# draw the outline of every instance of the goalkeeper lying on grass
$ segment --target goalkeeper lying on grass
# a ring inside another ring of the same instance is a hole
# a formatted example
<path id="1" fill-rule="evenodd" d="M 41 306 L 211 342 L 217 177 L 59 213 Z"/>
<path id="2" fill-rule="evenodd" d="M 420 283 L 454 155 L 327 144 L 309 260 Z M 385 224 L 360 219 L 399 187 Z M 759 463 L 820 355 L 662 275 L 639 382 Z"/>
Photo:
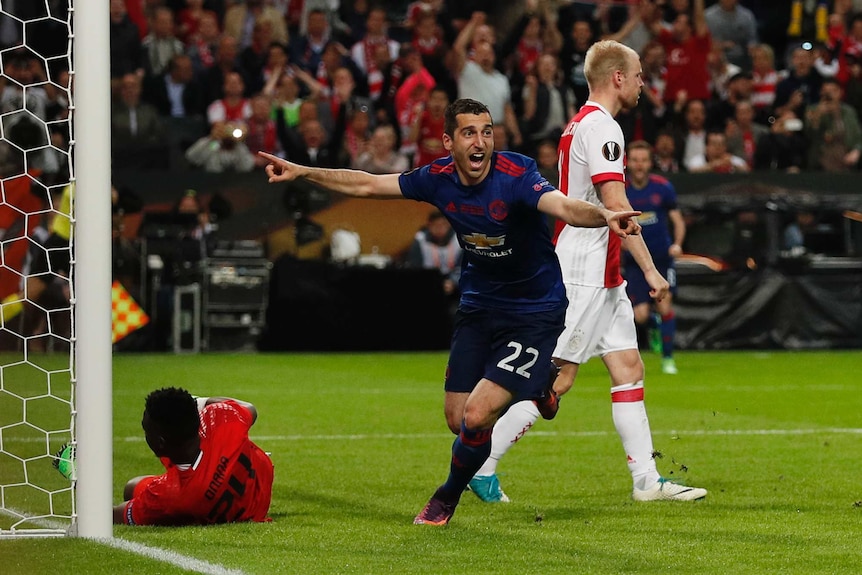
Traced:
<path id="1" fill-rule="evenodd" d="M 114 524 L 145 525 L 179 525 L 220 523 L 246 521 L 267 521 L 273 481 L 273 466 L 267 454 L 249 439 L 248 430 L 256 420 L 257 410 L 252 404 L 224 397 L 196 398 L 184 389 L 166 388 L 151 392 L 146 400 L 142 423 L 148 445 L 166 468 L 164 475 L 135 477 L 127 483 L 124 490 L 124 503 L 114 507 L 113 520 Z"/>

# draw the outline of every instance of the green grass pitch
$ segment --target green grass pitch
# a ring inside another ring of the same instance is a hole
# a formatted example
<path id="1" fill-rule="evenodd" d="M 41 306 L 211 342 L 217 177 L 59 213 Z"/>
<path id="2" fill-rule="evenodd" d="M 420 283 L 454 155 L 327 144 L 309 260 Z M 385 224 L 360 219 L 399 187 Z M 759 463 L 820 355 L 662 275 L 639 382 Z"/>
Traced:
<path id="1" fill-rule="evenodd" d="M 196 558 L 249 574 L 375 574 L 379 573 L 488 574 L 851 574 L 862 573 L 862 428 L 860 424 L 862 352 L 792 352 L 679 353 L 677 377 L 660 374 L 658 358 L 647 354 L 646 402 L 662 474 L 710 490 L 707 500 L 691 503 L 633 503 L 624 455 L 611 421 L 607 374 L 595 359 L 584 366 L 574 391 L 564 398 L 556 420 L 540 422 L 504 459 L 499 469 L 502 484 L 513 503 L 487 505 L 467 493 L 448 527 L 413 526 L 411 521 L 446 475 L 451 441 L 442 413 L 444 353 L 315 354 L 160 356 L 121 355 L 114 358 L 114 501 L 119 501 L 123 483 L 132 476 L 161 471 L 143 440 L 140 423 L 145 393 L 160 386 L 179 385 L 199 395 L 229 395 L 254 402 L 261 413 L 251 435 L 274 459 L 276 474 L 270 523 L 174 529 L 115 527 L 114 537 Z M 0 572 L 12 574 L 184 573 L 179 567 L 89 541 L 63 538 L 0 541 Z"/>

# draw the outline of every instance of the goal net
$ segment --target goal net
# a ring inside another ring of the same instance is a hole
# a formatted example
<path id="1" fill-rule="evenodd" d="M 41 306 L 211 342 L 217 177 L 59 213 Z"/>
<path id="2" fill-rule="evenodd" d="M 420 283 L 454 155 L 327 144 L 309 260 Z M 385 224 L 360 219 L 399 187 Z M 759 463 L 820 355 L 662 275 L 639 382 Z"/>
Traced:
<path id="1" fill-rule="evenodd" d="M 105 282 L 104 273 L 89 273 L 76 257 L 85 235 L 79 232 L 85 199 L 95 194 L 78 192 L 86 182 L 88 190 L 98 188 L 99 177 L 77 177 L 89 167 L 99 165 L 93 160 L 82 161 L 84 138 L 76 143 L 76 125 L 87 123 L 86 106 L 78 100 L 92 97 L 88 90 L 104 88 L 101 107 L 108 101 L 107 65 L 103 81 L 94 81 L 97 65 L 85 64 L 76 71 L 73 51 L 84 53 L 73 33 L 76 8 L 104 19 L 104 31 L 92 26 L 93 39 L 102 38 L 107 61 L 107 0 L 0 0 L 0 537 L 78 534 L 79 507 L 83 505 L 79 481 L 103 490 L 112 480 L 104 481 L 105 470 L 93 472 L 79 457 L 77 476 L 68 460 L 74 448 L 81 455 L 82 388 L 76 384 L 83 370 L 81 340 L 79 291 L 93 290 L 92 301 L 98 300 L 106 292 L 89 287 L 86 275 Z M 107 364 L 107 424 L 94 423 L 93 432 L 110 435 L 110 337 L 101 361 Z M 101 450 L 104 461 L 111 465 L 110 438 L 107 443 L 83 450 L 91 461 L 98 459 L 95 450 Z M 110 212 L 109 173 L 104 194 L 105 214 Z M 111 257 L 87 257 L 93 269 Z M 93 345 L 100 346 L 102 329 L 97 325 Z M 110 224 L 90 226 L 95 234 L 109 229 Z M 106 307 L 110 319 L 110 295 L 98 304 Z M 110 272 L 108 267 L 106 291 L 110 293 Z M 110 503 L 100 516 L 110 515 Z M 104 529 L 90 532 L 104 536 Z M 105 166 L 107 154 L 99 158 Z"/>

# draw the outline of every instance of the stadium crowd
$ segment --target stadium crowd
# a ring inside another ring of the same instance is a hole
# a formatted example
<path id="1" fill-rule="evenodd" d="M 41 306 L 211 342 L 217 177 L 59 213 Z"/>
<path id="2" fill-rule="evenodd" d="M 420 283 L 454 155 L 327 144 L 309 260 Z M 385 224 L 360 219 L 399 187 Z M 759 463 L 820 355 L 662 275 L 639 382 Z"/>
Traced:
<path id="1" fill-rule="evenodd" d="M 657 171 L 728 172 L 752 170 L 858 170 L 862 143 L 862 0 L 785 0 L 767 3 L 748 0 L 520 0 L 507 1 L 399 0 L 376 3 L 372 0 L 104 0 L 110 4 L 112 164 L 115 169 L 200 169 L 211 171 L 263 169 L 257 150 L 322 166 L 356 167 L 384 173 L 426 163 L 444 153 L 440 140 L 443 107 L 457 97 L 472 97 L 488 104 L 497 123 L 498 147 L 536 156 L 555 141 L 566 122 L 587 96 L 582 64 L 587 48 L 598 38 L 616 39 L 641 53 L 646 87 L 637 108 L 619 117 L 628 141 L 645 140 L 653 145 Z M 47 175 L 65 172 L 69 76 L 63 58 L 51 58 L 51 38 L 62 36 L 59 28 L 23 43 L 28 9 L 41 25 L 39 8 L 18 2 L 16 18 L 0 17 L 3 70 L 0 103 L 4 132 L 34 152 L 29 164 Z M 68 0 L 51 0 L 49 10 L 61 10 Z M 49 142 L 34 119 L 48 124 Z"/>
<path id="2" fill-rule="evenodd" d="M 598 38 L 614 38 L 641 53 L 646 87 L 637 108 L 619 117 L 628 141 L 645 140 L 655 147 L 655 166 L 659 171 L 726 172 L 753 170 L 858 170 L 862 138 L 862 2 L 854 0 L 786 0 L 766 3 L 747 0 L 516 0 L 512 2 L 432 0 L 401 1 L 340 0 L 104 0 L 110 3 L 112 163 L 115 169 L 190 169 L 247 171 L 263 168 L 253 152 L 260 150 L 322 166 L 358 167 L 383 173 L 425 163 L 445 153 L 440 143 L 442 107 L 459 96 L 485 101 L 498 123 L 498 146 L 537 156 L 557 135 L 587 95 L 582 63 L 587 48 Z M 4 84 L 0 101 L 6 130 L 30 113 L 50 125 L 51 146 L 35 162 L 45 173 L 60 171 L 68 143 L 66 87 L 69 81 L 61 62 L 45 58 L 28 48 L 4 50 Z M 0 24 L 0 46 L 20 47 L 23 28 L 7 17 Z M 15 137 L 38 139 L 22 126 Z"/>

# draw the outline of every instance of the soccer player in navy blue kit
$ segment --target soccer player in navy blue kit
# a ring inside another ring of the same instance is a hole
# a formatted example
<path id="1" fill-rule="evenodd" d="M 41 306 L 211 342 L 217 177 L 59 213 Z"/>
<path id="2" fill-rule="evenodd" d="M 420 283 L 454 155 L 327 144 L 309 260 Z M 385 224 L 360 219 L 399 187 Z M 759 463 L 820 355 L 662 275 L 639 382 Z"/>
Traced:
<path id="1" fill-rule="evenodd" d="M 493 122 L 486 106 L 474 100 L 460 99 L 447 106 L 442 140 L 449 156 L 404 174 L 374 175 L 355 170 L 330 170 L 301 166 L 261 152 L 271 162 L 266 168 L 270 183 L 288 181 L 301 177 L 331 190 L 351 196 L 378 199 L 404 198 L 427 202 L 437 207 L 449 220 L 465 253 L 460 285 L 462 294 L 445 377 L 445 413 L 448 425 L 457 436 L 452 448 L 449 476 L 414 520 L 414 524 L 447 525 L 468 483 L 490 454 L 492 428 L 500 415 L 514 401 L 544 398 L 551 370 L 551 354 L 564 325 L 566 299 L 560 268 L 546 223 L 546 213 L 575 226 L 605 227 L 621 237 L 640 232 L 635 211 L 616 212 L 565 196 L 539 174 L 534 160 L 513 152 L 494 152 Z"/>
<path id="2" fill-rule="evenodd" d="M 626 289 L 633 306 L 635 322 L 646 327 L 651 321 L 661 336 L 662 372 L 668 374 L 677 374 L 677 369 L 673 357 L 673 341 L 676 330 L 676 324 L 672 301 L 676 286 L 676 276 L 673 259 L 681 255 L 686 229 L 683 217 L 677 206 L 677 196 L 673 186 L 667 179 L 650 173 L 652 166 L 650 145 L 642 140 L 629 144 L 627 155 L 627 169 L 628 177 L 626 193 L 632 208 L 643 213 L 637 220 L 642 227 L 641 234 L 652 256 L 657 270 L 670 283 L 670 291 L 666 297 L 656 301 L 650 296 L 650 288 L 641 269 L 627 251 L 623 253 L 624 274 L 627 284 Z M 653 304 L 658 317 L 654 318 L 651 313 Z"/>

